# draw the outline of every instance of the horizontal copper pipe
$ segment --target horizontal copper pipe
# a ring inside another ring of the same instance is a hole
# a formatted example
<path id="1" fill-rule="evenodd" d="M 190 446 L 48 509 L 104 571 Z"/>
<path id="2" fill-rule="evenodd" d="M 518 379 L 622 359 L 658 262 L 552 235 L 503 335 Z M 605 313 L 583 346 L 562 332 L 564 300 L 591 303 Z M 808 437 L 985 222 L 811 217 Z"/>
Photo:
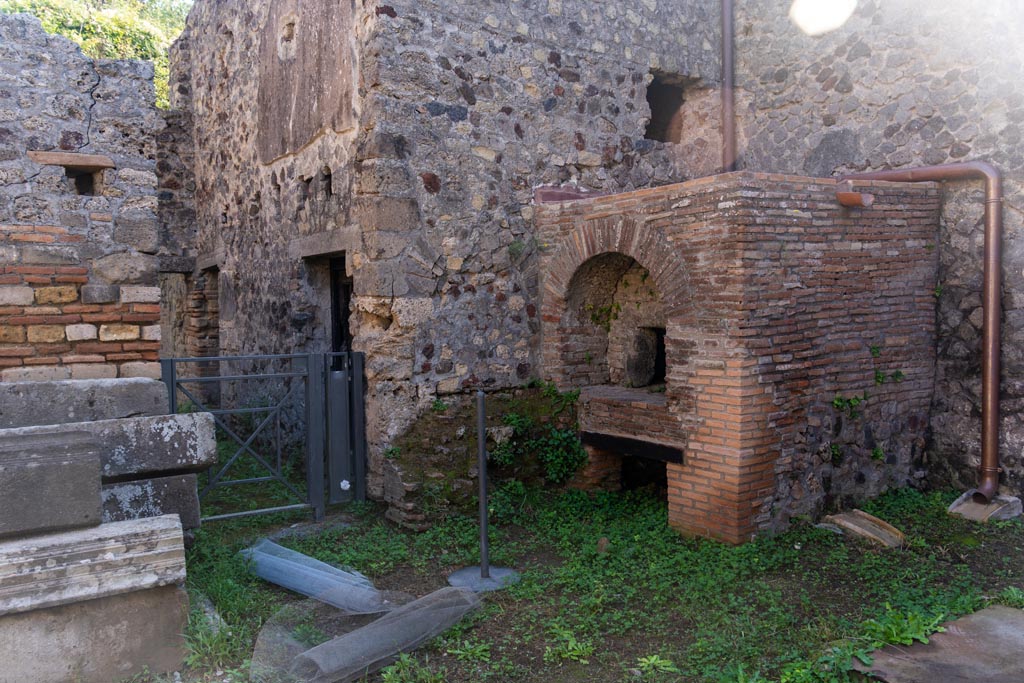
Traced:
<path id="1" fill-rule="evenodd" d="M 999 414 L 1000 392 L 1001 284 L 1001 259 L 1003 224 L 1002 200 L 1002 180 L 1000 171 L 987 162 L 966 162 L 908 169 L 856 174 L 843 176 L 840 181 L 863 180 L 877 180 L 901 182 L 946 181 L 981 179 L 986 183 L 983 276 L 983 308 L 984 312 L 982 362 L 982 450 L 979 471 L 979 483 L 973 497 L 976 502 L 987 503 L 997 494 L 999 482 Z"/>

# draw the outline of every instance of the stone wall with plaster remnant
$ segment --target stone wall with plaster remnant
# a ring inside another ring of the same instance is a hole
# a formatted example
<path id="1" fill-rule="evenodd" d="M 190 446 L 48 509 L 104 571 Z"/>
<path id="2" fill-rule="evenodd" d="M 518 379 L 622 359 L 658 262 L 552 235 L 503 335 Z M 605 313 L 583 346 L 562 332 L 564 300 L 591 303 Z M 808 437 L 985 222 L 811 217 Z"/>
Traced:
<path id="1" fill-rule="evenodd" d="M 188 239 L 169 240 L 158 216 L 157 143 L 166 123 L 153 105 L 152 66 L 143 62 L 92 60 L 66 39 L 46 34 L 33 16 L 0 14 L 0 353 L 0 378 L 4 381 L 153 376 L 160 372 L 156 361 L 161 342 L 159 276 L 166 266 L 188 251 Z"/>
<path id="2" fill-rule="evenodd" d="M 819 175 L 979 160 L 989 161 L 1005 174 L 1003 297 L 1001 449 L 1005 486 L 1018 495 L 1024 483 L 1024 237 L 1024 24 L 1024 15 L 1014 0 L 975 0 L 937 3 L 914 0 L 861 0 L 853 17 L 842 28 L 814 38 L 804 34 L 787 18 L 788 0 L 756 0 L 737 4 L 737 77 L 740 88 L 741 166 L 753 170 Z M 980 450 L 980 382 L 983 187 L 981 182 L 944 183 L 938 300 L 938 375 L 932 408 L 930 450 L 922 464 L 937 484 L 973 487 Z"/>
<path id="3" fill-rule="evenodd" d="M 192 114 L 200 271 L 218 282 L 218 320 L 207 319 L 205 330 L 217 326 L 220 352 L 323 350 L 331 347 L 330 259 L 342 258 L 353 288 L 349 311 L 354 347 L 367 353 L 371 494 L 380 494 L 379 453 L 437 396 L 466 390 L 515 386 L 538 374 L 537 261 L 541 249 L 532 225 L 532 192 L 537 185 L 572 183 L 605 193 L 661 184 L 716 171 L 717 4 L 645 1 L 632 7 L 569 0 L 459 3 L 437 2 L 340 3 L 321 0 L 196 3 L 175 53 L 172 105 Z M 661 136 L 681 135 L 681 145 L 645 138 L 650 109 L 645 92 L 653 76 L 683 89 L 684 102 Z"/>

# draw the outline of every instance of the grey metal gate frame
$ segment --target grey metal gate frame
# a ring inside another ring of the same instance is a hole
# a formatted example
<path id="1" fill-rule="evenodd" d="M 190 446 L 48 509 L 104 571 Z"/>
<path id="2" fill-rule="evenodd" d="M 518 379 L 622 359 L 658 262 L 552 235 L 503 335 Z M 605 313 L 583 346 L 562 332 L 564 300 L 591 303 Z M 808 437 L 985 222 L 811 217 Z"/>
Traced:
<path id="1" fill-rule="evenodd" d="M 216 425 L 232 440 L 237 448 L 227 462 L 209 469 L 207 485 L 199 491 L 200 501 L 214 489 L 236 485 L 277 481 L 302 503 L 202 517 L 203 522 L 292 510 L 311 509 L 316 520 L 323 519 L 326 504 L 365 499 L 365 412 L 363 400 L 363 354 L 352 352 L 175 358 L 161 360 L 162 379 L 167 388 L 170 412 L 177 413 L 179 392 L 199 411 L 212 413 Z M 209 407 L 196 390 L 187 388 L 185 384 L 203 385 L 276 379 L 293 382 L 273 405 L 254 407 Z M 288 481 L 283 470 L 281 428 L 281 411 L 297 399 L 301 387 L 304 418 L 304 457 L 307 489 L 302 493 Z M 182 376 L 177 372 L 180 364 L 230 363 L 291 363 L 288 371 Z M 226 479 L 227 471 L 243 456 L 249 456 L 266 471 L 265 475 L 240 479 Z M 254 415 L 258 421 L 251 434 L 244 438 L 226 420 L 233 415 Z M 272 425 L 275 431 L 273 459 L 254 449 L 254 441 Z"/>

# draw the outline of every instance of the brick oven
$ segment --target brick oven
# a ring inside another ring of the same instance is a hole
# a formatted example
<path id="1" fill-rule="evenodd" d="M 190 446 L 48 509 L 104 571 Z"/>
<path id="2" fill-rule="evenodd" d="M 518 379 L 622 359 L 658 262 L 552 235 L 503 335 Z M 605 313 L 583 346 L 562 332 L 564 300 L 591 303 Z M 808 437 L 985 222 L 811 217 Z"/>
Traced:
<path id="1" fill-rule="evenodd" d="M 819 515 L 825 508 L 840 507 L 919 477 L 935 375 L 935 293 L 937 289 L 938 186 L 875 182 L 867 188 L 875 202 L 868 208 L 846 208 L 837 203 L 834 180 L 739 172 L 623 194 L 574 199 L 557 192 L 538 193 L 537 220 L 541 251 L 543 373 L 564 389 L 580 388 L 580 430 L 591 460 L 580 480 L 587 486 L 618 486 L 623 458 L 642 458 L 665 464 L 670 523 L 683 533 L 742 543 L 761 531 L 783 528 L 794 515 Z"/>

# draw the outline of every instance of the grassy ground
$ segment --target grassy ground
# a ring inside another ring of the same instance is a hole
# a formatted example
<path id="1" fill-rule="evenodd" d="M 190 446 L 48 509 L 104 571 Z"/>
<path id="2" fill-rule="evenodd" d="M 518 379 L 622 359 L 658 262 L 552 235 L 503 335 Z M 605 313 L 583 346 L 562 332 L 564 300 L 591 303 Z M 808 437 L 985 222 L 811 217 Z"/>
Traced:
<path id="1" fill-rule="evenodd" d="M 515 587 L 487 596 L 483 609 L 431 644 L 367 680 L 410 683 L 490 681 L 692 681 L 708 683 L 842 681 L 852 657 L 865 657 L 879 643 L 924 640 L 941 622 L 998 601 L 1024 608 L 1024 565 L 1020 561 L 1024 529 L 1018 521 L 979 526 L 944 513 L 954 494 L 897 491 L 865 507 L 905 531 L 909 543 L 901 550 L 884 550 L 807 525 L 739 547 L 682 538 L 667 527 L 664 503 L 642 493 L 589 495 L 526 490 L 513 482 L 493 494 L 492 564 L 519 568 L 524 579 Z M 329 562 L 355 567 L 372 577 L 378 587 L 420 596 L 445 585 L 449 571 L 478 561 L 475 520 L 456 516 L 422 534 L 407 533 L 384 521 L 376 507 L 364 504 L 343 510 L 326 530 L 286 537 L 280 542 Z M 196 618 L 190 630 L 191 681 L 248 680 L 244 668 L 262 624 L 295 596 L 250 577 L 235 551 L 267 532 L 265 519 L 207 525 L 189 554 L 189 589 L 212 600 L 229 627 L 214 635 Z"/>

